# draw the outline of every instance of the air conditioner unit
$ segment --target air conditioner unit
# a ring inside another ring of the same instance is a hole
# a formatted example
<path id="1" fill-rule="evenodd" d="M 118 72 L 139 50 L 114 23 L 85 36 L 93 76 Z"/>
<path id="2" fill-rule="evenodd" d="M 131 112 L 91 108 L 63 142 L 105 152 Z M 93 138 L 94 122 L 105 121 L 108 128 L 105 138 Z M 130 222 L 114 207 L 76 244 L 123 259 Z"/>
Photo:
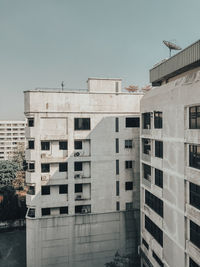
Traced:
<path id="1" fill-rule="evenodd" d="M 76 195 L 76 200 L 82 199 L 82 195 Z"/>
<path id="2" fill-rule="evenodd" d="M 79 157 L 80 156 L 80 152 L 78 152 L 74 153 L 75 158 L 76 157 Z"/>
<path id="3" fill-rule="evenodd" d="M 80 174 L 75 174 L 74 177 L 76 179 L 80 178 Z"/>
<path id="4" fill-rule="evenodd" d="M 81 211 L 81 213 L 88 213 L 88 209 L 87 208 L 83 208 Z"/>
<path id="5" fill-rule="evenodd" d="M 45 175 L 41 176 L 41 181 L 47 181 L 48 180 L 48 176 L 43 176 Z"/>
<path id="6" fill-rule="evenodd" d="M 45 158 L 46 156 L 46 154 L 44 152 L 42 155 L 41 153 L 41 158 Z"/>
<path id="7" fill-rule="evenodd" d="M 147 178 L 150 182 L 151 178 L 151 175 L 147 174 Z"/>

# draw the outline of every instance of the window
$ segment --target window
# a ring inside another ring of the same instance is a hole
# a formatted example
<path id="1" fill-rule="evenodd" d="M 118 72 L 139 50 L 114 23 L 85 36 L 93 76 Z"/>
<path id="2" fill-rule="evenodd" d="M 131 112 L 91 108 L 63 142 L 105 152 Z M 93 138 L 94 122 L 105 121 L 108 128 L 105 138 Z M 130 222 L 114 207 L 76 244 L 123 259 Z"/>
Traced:
<path id="1" fill-rule="evenodd" d="M 50 171 L 50 164 L 43 163 L 42 165 L 41 163 L 41 172 L 44 173 L 49 173 Z"/>
<path id="2" fill-rule="evenodd" d="M 28 127 L 34 127 L 34 118 L 28 118 Z"/>
<path id="3" fill-rule="evenodd" d="M 29 208 L 27 216 L 33 218 L 35 218 L 35 209 L 31 208 Z"/>
<path id="4" fill-rule="evenodd" d="M 91 211 L 91 205 L 77 205 L 79 206 L 75 206 L 75 211 L 76 215 L 78 213 L 90 213 Z"/>
<path id="5" fill-rule="evenodd" d="M 34 149 L 34 140 L 29 140 L 28 143 L 28 149 Z"/>
<path id="6" fill-rule="evenodd" d="M 65 207 L 60 207 L 60 214 L 68 214 L 68 207 L 67 206 Z"/>
<path id="7" fill-rule="evenodd" d="M 68 185 L 59 185 L 59 194 L 67 194 L 68 192 Z"/>
<path id="8" fill-rule="evenodd" d="M 41 194 L 44 195 L 50 195 L 50 186 L 42 186 L 41 189 Z"/>
<path id="9" fill-rule="evenodd" d="M 151 114 L 149 113 L 144 113 L 142 114 L 143 124 L 143 129 L 150 129 L 151 127 Z"/>
<path id="10" fill-rule="evenodd" d="M 189 262 L 189 267 L 200 267 L 200 265 L 196 264 L 190 257 Z"/>
<path id="11" fill-rule="evenodd" d="M 157 197 L 150 193 L 149 191 L 145 190 L 145 204 L 149 206 L 152 209 L 159 215 L 162 217 L 163 217 L 163 201 L 161 200 Z"/>
<path id="12" fill-rule="evenodd" d="M 160 169 L 155 169 L 155 185 L 159 186 L 159 187 L 163 188 L 163 171 L 159 170 Z"/>
<path id="13" fill-rule="evenodd" d="M 149 139 L 143 139 L 142 142 L 143 140 L 142 144 L 143 142 L 143 153 L 146 154 L 150 155 L 151 153 L 151 140 Z"/>
<path id="14" fill-rule="evenodd" d="M 133 140 L 125 140 L 125 148 L 132 148 L 133 146 Z"/>
<path id="15" fill-rule="evenodd" d="M 115 139 L 116 143 L 116 153 L 119 153 L 119 139 L 117 139 L 119 138 Z"/>
<path id="16" fill-rule="evenodd" d="M 117 94 L 119 91 L 119 82 L 115 82 L 115 88 Z"/>
<path id="17" fill-rule="evenodd" d="M 127 169 L 131 169 L 132 167 L 132 161 L 125 161 L 125 168 Z"/>
<path id="18" fill-rule="evenodd" d="M 143 175 L 144 179 L 151 181 L 151 166 L 147 165 L 148 164 L 143 164 Z"/>
<path id="19" fill-rule="evenodd" d="M 82 162 L 74 162 L 74 171 L 82 171 L 83 170 L 83 166 Z"/>
<path id="20" fill-rule="evenodd" d="M 125 189 L 126 191 L 133 190 L 133 182 L 126 182 L 125 185 Z"/>
<path id="21" fill-rule="evenodd" d="M 90 118 L 75 118 L 74 121 L 74 129 L 77 130 L 90 130 Z"/>
<path id="22" fill-rule="evenodd" d="M 190 107 L 189 110 L 189 128 L 192 129 L 200 129 L 200 106 L 193 106 L 195 107 Z"/>
<path id="23" fill-rule="evenodd" d="M 190 240 L 193 244 L 199 248 L 200 248 L 200 226 L 198 225 L 192 221 L 190 221 Z"/>
<path id="24" fill-rule="evenodd" d="M 35 195 L 35 186 L 33 185 L 28 185 L 28 189 L 27 194 L 31 195 Z"/>
<path id="25" fill-rule="evenodd" d="M 31 162 L 32 163 L 28 163 L 28 169 L 26 169 L 30 172 L 34 172 L 35 170 L 35 163 Z"/>
<path id="26" fill-rule="evenodd" d="M 75 184 L 75 193 L 82 193 L 82 188 L 83 188 L 82 184 Z"/>
<path id="27" fill-rule="evenodd" d="M 161 141 L 155 141 L 155 157 L 163 158 L 163 142 Z"/>
<path id="28" fill-rule="evenodd" d="M 162 112 L 156 111 L 154 111 L 154 128 L 162 128 Z"/>
<path id="29" fill-rule="evenodd" d="M 46 216 L 50 215 L 50 208 L 42 208 L 42 216 Z"/>
<path id="30" fill-rule="evenodd" d="M 126 128 L 136 128 L 140 127 L 140 118 L 138 117 L 131 117 L 133 118 L 129 117 L 127 118 L 126 119 Z"/>
<path id="31" fill-rule="evenodd" d="M 126 205 L 126 211 L 129 211 L 133 209 L 133 203 L 132 202 L 128 202 L 124 205 Z"/>
<path id="32" fill-rule="evenodd" d="M 67 169 L 68 165 L 67 163 L 59 163 L 59 172 L 67 172 L 67 171 L 68 167 Z"/>
<path id="33" fill-rule="evenodd" d="M 119 132 L 119 118 L 115 118 L 115 132 Z"/>
<path id="34" fill-rule="evenodd" d="M 197 208 L 198 209 L 200 209 L 200 186 L 196 185 L 197 184 L 190 183 L 190 205 L 191 205 Z"/>
<path id="35" fill-rule="evenodd" d="M 75 141 L 74 142 L 74 146 L 76 150 L 81 150 L 82 148 L 82 141 L 77 141 L 79 140 Z"/>
<path id="36" fill-rule="evenodd" d="M 67 141 L 59 141 L 59 149 L 62 150 L 67 150 L 68 149 L 68 145 Z"/>
<path id="37" fill-rule="evenodd" d="M 116 210 L 119 211 L 120 209 L 120 202 L 118 200 L 116 203 Z"/>
<path id="38" fill-rule="evenodd" d="M 119 173 L 119 160 L 116 160 L 116 175 L 120 174 Z"/>
<path id="39" fill-rule="evenodd" d="M 145 215 L 145 228 L 155 239 L 162 247 L 163 245 L 163 234 L 162 230 Z"/>
<path id="40" fill-rule="evenodd" d="M 145 239 L 143 237 L 142 239 L 142 243 L 147 249 L 148 250 L 149 250 L 149 246 Z"/>
<path id="41" fill-rule="evenodd" d="M 119 196 L 119 181 L 116 181 L 116 196 Z"/>
<path id="42" fill-rule="evenodd" d="M 45 151 L 50 150 L 50 142 L 46 141 L 41 141 L 41 150 L 47 150 Z"/>
<path id="43" fill-rule="evenodd" d="M 153 250 L 152 256 L 153 254 L 153 257 L 160 266 L 160 267 L 164 267 L 164 264 L 163 263 L 154 251 Z"/>
<path id="44" fill-rule="evenodd" d="M 200 145 L 190 145 L 189 148 L 189 166 L 192 167 L 199 169 L 200 169 Z"/>

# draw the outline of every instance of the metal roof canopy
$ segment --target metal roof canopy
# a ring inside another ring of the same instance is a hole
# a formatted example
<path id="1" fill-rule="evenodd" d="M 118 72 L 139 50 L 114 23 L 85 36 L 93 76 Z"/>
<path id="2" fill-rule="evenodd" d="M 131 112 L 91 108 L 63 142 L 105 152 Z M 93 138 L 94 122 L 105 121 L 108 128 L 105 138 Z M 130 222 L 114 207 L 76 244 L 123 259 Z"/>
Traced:
<path id="1" fill-rule="evenodd" d="M 165 61 L 155 66 L 151 69 L 150 70 L 150 82 L 151 82 L 153 86 L 160 86 L 162 82 L 162 81 L 173 77 L 196 67 L 200 66 L 200 40 L 198 40 L 198 41 L 194 43 Z"/>

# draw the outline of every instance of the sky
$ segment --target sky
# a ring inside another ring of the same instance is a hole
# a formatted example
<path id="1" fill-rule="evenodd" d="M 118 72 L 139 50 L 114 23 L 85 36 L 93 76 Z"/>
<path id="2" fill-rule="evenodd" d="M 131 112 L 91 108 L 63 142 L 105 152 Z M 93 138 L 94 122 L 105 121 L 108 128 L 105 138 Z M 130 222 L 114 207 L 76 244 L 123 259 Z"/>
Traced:
<path id="1" fill-rule="evenodd" d="M 63 80 L 66 88 L 75 89 L 87 88 L 86 80 L 90 77 L 123 78 L 123 87 L 133 84 L 141 87 L 149 83 L 149 69 L 156 63 L 169 56 L 168 50 L 161 41 L 166 40 L 174 41 L 183 48 L 200 39 L 200 18 L 199 14 L 200 6 L 200 0 L 31 0 L 0 0 L 0 120 L 24 119 L 23 111 L 24 107 L 23 91 L 38 88 L 59 88 Z"/>

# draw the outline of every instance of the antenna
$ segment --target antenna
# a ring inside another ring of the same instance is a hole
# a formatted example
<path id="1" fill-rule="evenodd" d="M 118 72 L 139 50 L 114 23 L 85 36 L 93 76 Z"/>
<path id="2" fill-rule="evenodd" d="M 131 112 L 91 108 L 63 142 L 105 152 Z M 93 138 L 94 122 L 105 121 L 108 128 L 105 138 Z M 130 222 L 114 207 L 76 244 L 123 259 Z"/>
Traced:
<path id="1" fill-rule="evenodd" d="M 64 82 L 63 80 L 61 84 L 62 90 L 63 91 L 64 86 Z"/>
<path id="2" fill-rule="evenodd" d="M 165 41 L 164 39 L 163 43 L 169 48 L 169 57 L 171 57 L 171 50 L 181 50 L 182 48 L 181 47 L 176 45 L 176 44 L 169 41 Z"/>

